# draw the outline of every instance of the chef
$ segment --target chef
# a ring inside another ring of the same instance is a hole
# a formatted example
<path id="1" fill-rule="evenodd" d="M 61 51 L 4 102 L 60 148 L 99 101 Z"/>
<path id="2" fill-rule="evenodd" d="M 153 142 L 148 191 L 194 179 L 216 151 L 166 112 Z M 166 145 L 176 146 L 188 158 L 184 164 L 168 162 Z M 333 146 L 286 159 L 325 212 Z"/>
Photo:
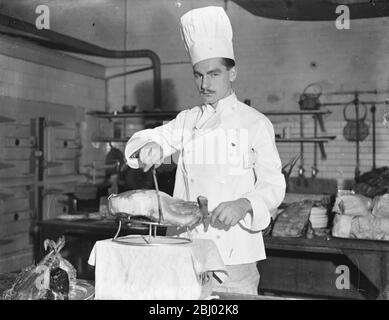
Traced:
<path id="1" fill-rule="evenodd" d="M 157 166 L 177 152 L 179 153 L 174 191 L 174 197 L 194 202 L 200 194 L 208 199 L 208 206 L 211 216 L 209 227 L 202 224 L 196 227 L 191 233 L 193 238 L 210 239 L 214 241 L 227 268 L 228 278 L 223 281 L 216 276 L 212 279 L 215 291 L 220 291 L 250 294 L 257 294 L 260 275 L 257 268 L 257 262 L 266 258 L 262 232 L 270 223 L 271 214 L 281 203 L 285 194 L 285 181 L 281 171 L 281 163 L 275 143 L 274 129 L 268 118 L 255 109 L 239 101 L 232 86 L 237 76 L 232 39 L 232 28 L 228 17 L 223 8 L 211 6 L 191 10 L 181 17 L 181 34 L 192 65 L 195 82 L 204 104 L 181 111 L 175 119 L 159 127 L 140 131 L 133 135 L 126 145 L 125 154 L 128 165 L 133 168 L 142 168 L 146 172 L 153 166 Z"/>

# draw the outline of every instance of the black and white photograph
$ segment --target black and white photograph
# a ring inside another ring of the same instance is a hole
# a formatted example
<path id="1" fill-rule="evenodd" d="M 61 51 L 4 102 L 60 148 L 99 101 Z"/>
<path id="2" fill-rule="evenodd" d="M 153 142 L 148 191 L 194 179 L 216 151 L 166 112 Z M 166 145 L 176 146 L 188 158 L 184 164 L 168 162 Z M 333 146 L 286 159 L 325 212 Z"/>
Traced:
<path id="1" fill-rule="evenodd" d="M 7 300 L 140 301 L 144 318 L 180 318 L 245 317 L 251 313 L 243 301 L 250 301 L 250 308 L 271 304 L 275 300 L 292 304 L 299 300 L 389 300 L 389 0 L 0 0 L 0 305 Z"/>

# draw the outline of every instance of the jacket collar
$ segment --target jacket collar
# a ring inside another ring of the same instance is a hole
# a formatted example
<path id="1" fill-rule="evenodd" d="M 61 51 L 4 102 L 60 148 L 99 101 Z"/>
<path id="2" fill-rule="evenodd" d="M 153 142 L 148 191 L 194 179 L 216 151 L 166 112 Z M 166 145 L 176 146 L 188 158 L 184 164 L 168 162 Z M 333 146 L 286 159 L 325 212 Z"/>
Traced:
<path id="1" fill-rule="evenodd" d="M 219 100 L 216 106 L 216 108 L 212 107 L 210 104 L 206 104 L 202 106 L 202 111 L 204 112 L 206 111 L 214 113 L 220 113 L 222 112 L 234 110 L 236 105 L 237 99 L 236 94 L 233 92 L 228 96 L 224 98 Z"/>
<path id="2" fill-rule="evenodd" d="M 206 112 L 213 113 L 213 115 L 204 123 L 200 125 L 200 128 L 196 123 L 195 128 L 198 129 L 203 128 L 201 129 L 211 130 L 216 127 L 219 126 L 222 121 L 222 119 L 226 119 L 232 113 L 236 110 L 238 100 L 234 92 L 232 94 L 218 101 L 216 108 L 213 108 L 210 104 L 206 104 L 201 107 L 203 113 Z"/>

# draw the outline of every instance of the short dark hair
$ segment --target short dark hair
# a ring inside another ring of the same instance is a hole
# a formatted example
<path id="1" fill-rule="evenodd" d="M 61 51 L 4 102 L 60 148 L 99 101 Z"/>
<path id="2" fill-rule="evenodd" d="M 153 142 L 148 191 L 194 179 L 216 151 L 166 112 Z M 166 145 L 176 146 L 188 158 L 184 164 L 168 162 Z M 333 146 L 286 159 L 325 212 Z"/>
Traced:
<path id="1" fill-rule="evenodd" d="M 228 70 L 229 70 L 235 66 L 235 62 L 234 60 L 229 58 L 223 58 L 225 57 L 221 58 L 221 62 L 227 69 Z"/>

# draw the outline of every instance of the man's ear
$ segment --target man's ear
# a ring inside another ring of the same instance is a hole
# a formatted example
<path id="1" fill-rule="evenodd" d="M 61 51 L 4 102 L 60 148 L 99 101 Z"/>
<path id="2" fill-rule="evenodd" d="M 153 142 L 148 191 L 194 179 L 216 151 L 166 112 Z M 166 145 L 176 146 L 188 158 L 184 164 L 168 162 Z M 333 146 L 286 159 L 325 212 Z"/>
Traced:
<path id="1" fill-rule="evenodd" d="M 229 78 L 230 82 L 234 82 L 237 76 L 237 70 L 235 65 L 234 67 L 232 67 L 229 71 Z"/>

